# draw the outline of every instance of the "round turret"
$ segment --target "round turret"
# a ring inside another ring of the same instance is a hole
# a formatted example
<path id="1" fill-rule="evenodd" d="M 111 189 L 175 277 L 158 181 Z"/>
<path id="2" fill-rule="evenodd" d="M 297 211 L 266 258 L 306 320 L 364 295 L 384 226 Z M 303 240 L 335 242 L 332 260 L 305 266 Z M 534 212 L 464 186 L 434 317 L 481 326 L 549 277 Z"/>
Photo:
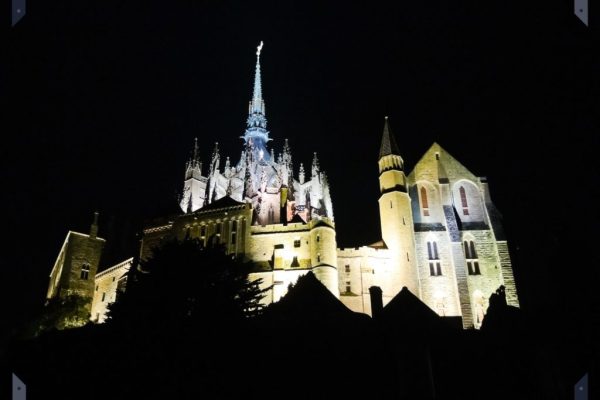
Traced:
<path id="1" fill-rule="evenodd" d="M 327 218 L 314 219 L 310 222 L 311 230 L 310 234 L 311 248 L 311 259 L 312 271 L 320 282 L 324 285 L 337 297 L 339 297 L 338 275 L 337 268 L 337 251 L 336 234 L 333 222 Z"/>

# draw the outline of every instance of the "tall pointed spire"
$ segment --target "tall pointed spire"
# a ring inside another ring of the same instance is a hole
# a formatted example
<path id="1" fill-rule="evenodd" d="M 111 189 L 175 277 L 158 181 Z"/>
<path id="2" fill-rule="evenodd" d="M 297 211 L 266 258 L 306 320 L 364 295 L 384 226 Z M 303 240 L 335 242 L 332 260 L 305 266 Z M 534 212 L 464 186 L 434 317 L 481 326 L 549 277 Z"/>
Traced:
<path id="1" fill-rule="evenodd" d="M 264 102 L 262 98 L 261 74 L 260 67 L 260 53 L 263 46 L 262 40 L 260 44 L 257 48 L 257 52 L 256 53 L 257 57 L 256 62 L 255 73 L 254 88 L 250 111 L 252 113 L 258 113 L 265 114 L 264 106 Z"/>
<path id="2" fill-rule="evenodd" d="M 381 158 L 387 155 L 393 154 L 394 155 L 400 155 L 400 153 L 395 139 L 391 131 L 389 124 L 389 120 L 387 116 L 385 116 L 384 128 L 383 133 L 379 156 Z"/>
<path id="3" fill-rule="evenodd" d="M 262 95 L 261 73 L 260 64 L 260 55 L 263 45 L 262 40 L 260 44 L 257 48 L 254 85 L 253 96 L 249 108 L 249 116 L 247 122 L 248 129 L 255 128 L 259 128 L 266 129 L 265 104 Z"/>
<path id="4" fill-rule="evenodd" d="M 261 70 L 260 67 L 260 56 L 263 45 L 262 40 L 260 44 L 257 48 L 255 73 L 253 95 L 249 105 L 249 115 L 247 119 L 247 125 L 245 133 L 243 137 L 247 144 L 250 144 L 257 159 L 268 161 L 270 160 L 270 152 L 267 151 L 266 144 L 269 140 L 269 133 L 267 130 L 267 120 L 265 114 L 265 104 L 262 95 Z"/>

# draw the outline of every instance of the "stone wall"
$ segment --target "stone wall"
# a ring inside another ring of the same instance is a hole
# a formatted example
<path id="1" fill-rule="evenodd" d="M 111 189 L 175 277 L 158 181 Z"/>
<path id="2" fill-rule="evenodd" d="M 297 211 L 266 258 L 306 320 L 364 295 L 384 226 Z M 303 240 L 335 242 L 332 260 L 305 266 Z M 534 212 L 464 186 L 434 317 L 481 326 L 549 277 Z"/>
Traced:
<path id="1" fill-rule="evenodd" d="M 105 322 L 109 303 L 116 301 L 118 294 L 125 289 L 127 273 L 130 269 L 134 258 L 130 258 L 97 274 L 95 278 L 95 286 L 90 319 L 97 323 L 101 323 Z"/>

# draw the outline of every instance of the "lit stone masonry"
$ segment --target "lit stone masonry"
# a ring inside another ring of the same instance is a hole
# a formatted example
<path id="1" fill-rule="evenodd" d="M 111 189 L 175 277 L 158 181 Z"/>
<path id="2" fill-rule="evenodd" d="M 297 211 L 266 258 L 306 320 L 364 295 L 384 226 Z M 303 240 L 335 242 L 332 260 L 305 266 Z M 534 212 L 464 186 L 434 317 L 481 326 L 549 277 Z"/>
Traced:
<path id="1" fill-rule="evenodd" d="M 70 295 L 78 295 L 87 300 L 84 311 L 90 313 L 94 289 L 94 278 L 99 267 L 101 254 L 105 244 L 105 240 L 97 237 L 98 229 L 98 213 L 96 213 L 88 235 L 72 231 L 68 232 L 62 247 L 51 271 L 49 284 L 46 297 L 49 301 L 56 298 L 63 298 Z"/>
<path id="2" fill-rule="evenodd" d="M 254 263 L 256 267 L 250 278 L 263 280 L 263 287 L 273 287 L 262 301 L 266 304 L 278 301 L 298 278 L 310 271 L 351 310 L 371 314 L 369 287 L 381 287 L 383 304 L 387 304 L 405 287 L 440 316 L 461 316 L 464 328 L 479 328 L 487 309 L 490 296 L 503 284 L 509 305 L 519 306 L 507 241 L 502 228 L 500 214 L 492 202 L 486 178 L 475 176 L 438 144 L 434 142 L 409 174 L 386 116 L 378 161 L 380 195 L 378 200 L 381 241 L 352 249 L 338 249 L 329 181 L 315 152 L 303 163 L 294 163 L 290 144 L 286 139 L 275 146 L 267 128 L 266 109 L 263 92 L 260 58 L 263 47 L 262 41 L 255 55 L 254 82 L 239 159 L 221 158 L 218 144 L 194 142 L 192 155 L 185 167 L 184 183 L 177 213 L 151 222 L 144 228 L 139 255 L 142 262 L 152 256 L 152 250 L 167 238 L 197 237 L 203 245 L 224 244 L 227 253 Z M 70 232 L 52 271 L 48 294 L 49 298 L 70 290 L 92 298 L 94 294 L 93 281 L 104 241 L 93 234 L 85 235 Z M 89 280 L 80 281 L 81 263 L 90 262 Z M 201 149 L 213 149 L 205 165 L 200 160 Z M 100 321 L 103 311 L 95 294 L 94 311 Z M 110 273 L 100 273 L 97 282 L 104 283 Z M 114 286 L 107 285 L 106 293 L 118 293 Z"/>
<path id="3" fill-rule="evenodd" d="M 379 202 L 381 227 L 383 240 L 370 246 L 338 250 L 339 288 L 342 302 L 353 311 L 371 313 L 369 289 L 372 285 L 382 288 L 384 306 L 405 286 L 440 316 L 461 316 L 464 328 L 479 328 L 487 310 L 489 297 L 502 285 L 506 287 L 508 305 L 519 306 L 509 253 L 497 210 L 491 201 L 487 180 L 474 175 L 435 142 L 408 176 L 404 176 L 404 164 L 386 118 L 380 154 L 379 164 L 381 196 Z"/>
<path id="4" fill-rule="evenodd" d="M 126 287 L 127 273 L 130 269 L 134 258 L 130 258 L 97 274 L 95 278 L 95 288 L 91 311 L 91 320 L 97 323 L 101 323 L 105 322 L 108 309 L 108 305 L 116 301 L 118 294 L 124 292 Z"/>

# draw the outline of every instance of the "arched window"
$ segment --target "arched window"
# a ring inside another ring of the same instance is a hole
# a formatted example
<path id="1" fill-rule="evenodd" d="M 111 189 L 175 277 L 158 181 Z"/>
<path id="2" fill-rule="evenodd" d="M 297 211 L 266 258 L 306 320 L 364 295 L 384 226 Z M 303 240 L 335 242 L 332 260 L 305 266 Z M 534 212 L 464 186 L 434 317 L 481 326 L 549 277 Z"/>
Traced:
<path id="1" fill-rule="evenodd" d="M 429 208 L 428 204 L 427 191 L 425 187 L 421 187 L 420 191 L 421 195 L 421 204 L 423 212 L 423 216 L 429 216 Z"/>
<path id="2" fill-rule="evenodd" d="M 465 215 L 469 215 L 468 205 L 465 188 L 462 185 L 459 189 L 461 201 L 461 203 L 463 210 L 463 214 Z"/>
<path id="3" fill-rule="evenodd" d="M 84 263 L 81 267 L 80 279 L 85 280 L 87 280 L 89 276 L 90 266 L 90 264 L 88 263 Z"/>
<path id="4" fill-rule="evenodd" d="M 427 247 L 429 264 L 430 274 L 432 276 L 438 276 L 442 275 L 441 267 L 441 263 L 440 261 L 436 241 L 427 242 Z"/>
<path id="5" fill-rule="evenodd" d="M 474 242 L 472 240 L 466 241 L 466 239 L 463 243 L 464 251 L 469 275 L 480 275 L 480 269 L 477 254 L 475 248 Z"/>

